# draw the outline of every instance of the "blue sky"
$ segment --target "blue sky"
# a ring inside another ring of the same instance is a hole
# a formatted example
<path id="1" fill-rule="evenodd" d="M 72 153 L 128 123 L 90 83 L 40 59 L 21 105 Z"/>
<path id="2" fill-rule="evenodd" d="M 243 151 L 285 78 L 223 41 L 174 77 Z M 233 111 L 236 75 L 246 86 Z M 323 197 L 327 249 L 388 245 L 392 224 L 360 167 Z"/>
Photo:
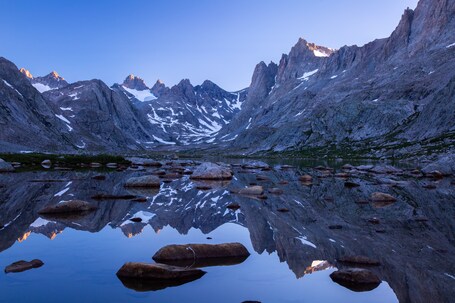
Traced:
<path id="1" fill-rule="evenodd" d="M 278 61 L 282 53 L 287 53 L 300 37 L 324 46 L 335 48 L 353 44 L 362 45 L 372 40 L 389 36 L 398 23 L 405 7 L 415 8 L 418 0 L 222 0 L 135 0 L 123 1 L 79 0 L 75 1 L 51 0 L 0 0 L 0 55 L 14 62 L 19 67 L 26 67 L 35 75 L 43 75 L 55 70 L 71 82 L 79 80 L 98 78 L 110 85 L 121 81 L 130 73 L 141 76 L 150 87 L 157 79 L 161 79 L 168 85 L 174 85 L 184 78 L 190 79 L 193 84 L 199 84 L 208 78 L 231 92 L 249 85 L 254 66 L 261 61 Z"/>

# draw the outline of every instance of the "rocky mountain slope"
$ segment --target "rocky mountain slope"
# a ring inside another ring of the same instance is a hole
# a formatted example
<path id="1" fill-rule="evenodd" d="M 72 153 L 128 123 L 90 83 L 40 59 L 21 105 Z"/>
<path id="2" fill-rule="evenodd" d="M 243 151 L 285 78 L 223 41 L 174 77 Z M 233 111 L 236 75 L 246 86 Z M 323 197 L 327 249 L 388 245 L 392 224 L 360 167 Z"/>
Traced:
<path id="1" fill-rule="evenodd" d="M 67 151 L 71 149 L 73 142 L 68 129 L 62 121 L 56 117 L 53 109 L 44 98 L 32 85 L 24 75 L 20 73 L 16 66 L 0 56 L 0 151 L 27 151 L 36 149 L 41 150 L 56 150 Z"/>
<path id="2" fill-rule="evenodd" d="M 455 0 L 421 0 L 415 11 L 409 9 L 404 12 L 401 22 L 389 38 L 376 40 L 362 47 L 344 47 L 336 51 L 328 50 L 325 57 L 315 55 L 314 49 L 322 48 L 309 43 L 301 38 L 288 55 L 283 55 L 278 67 L 273 63 L 267 65 L 262 62 L 257 66 L 253 76 L 249 95 L 240 114 L 218 134 L 220 142 L 224 135 L 237 138 L 228 144 L 244 152 L 299 150 L 313 150 L 324 147 L 325 152 L 337 147 L 363 151 L 372 155 L 396 155 L 402 153 L 410 153 L 420 150 L 422 141 L 435 150 L 446 151 L 454 141 L 455 122 L 452 109 L 455 101 L 453 86 L 455 72 Z"/>
<path id="3" fill-rule="evenodd" d="M 42 95 L 52 103 L 57 117 L 64 122 L 69 131 L 77 140 L 76 148 L 85 150 L 96 151 L 142 150 L 154 142 L 153 134 L 160 133 L 160 129 L 154 129 L 147 121 L 144 115 L 135 109 L 127 97 L 112 90 L 100 80 L 90 80 L 77 82 L 60 89 L 49 90 Z"/>

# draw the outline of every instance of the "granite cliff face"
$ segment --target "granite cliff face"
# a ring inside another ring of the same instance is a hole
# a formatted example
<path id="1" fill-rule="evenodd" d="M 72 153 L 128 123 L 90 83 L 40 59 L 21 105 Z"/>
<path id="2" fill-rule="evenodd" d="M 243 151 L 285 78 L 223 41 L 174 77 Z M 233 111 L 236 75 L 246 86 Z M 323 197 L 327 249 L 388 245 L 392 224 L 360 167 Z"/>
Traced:
<path id="1" fill-rule="evenodd" d="M 152 134 L 160 133 L 148 124 L 145 115 L 137 111 L 125 95 L 112 90 L 100 80 L 78 81 L 61 89 L 47 91 L 43 95 L 53 106 L 57 117 L 64 122 L 68 130 L 77 141 L 76 148 L 80 150 L 97 151 L 142 150 L 154 142 Z"/>
<path id="2" fill-rule="evenodd" d="M 4 152 L 7 151 L 28 151 L 30 148 L 67 151 L 71 149 L 72 143 L 69 132 L 62 121 L 57 118 L 52 107 L 32 85 L 26 77 L 20 73 L 16 66 L 9 61 L 0 57 L 0 150 Z"/>
<path id="3" fill-rule="evenodd" d="M 277 70 L 269 73 L 267 78 L 275 80 L 267 85 L 256 82 L 262 73 L 261 64 L 256 68 L 250 87 L 250 94 L 245 103 L 242 111 L 229 126 L 220 132 L 220 137 L 237 129 L 237 138 L 228 144 L 237 148 L 237 152 L 304 150 L 334 146 L 365 151 L 371 155 L 388 156 L 410 153 L 420 148 L 418 141 L 433 141 L 428 147 L 446 152 L 445 146 L 453 140 L 454 122 L 450 105 L 455 103 L 455 95 L 452 82 L 455 75 L 455 0 L 422 0 L 415 11 L 406 10 L 399 25 L 389 38 L 374 41 L 362 47 L 344 47 L 336 51 L 324 49 L 327 56 L 320 57 L 314 52 L 318 47 L 300 39 L 288 55 L 283 55 Z M 251 94 L 257 90 L 262 92 L 258 95 Z"/>

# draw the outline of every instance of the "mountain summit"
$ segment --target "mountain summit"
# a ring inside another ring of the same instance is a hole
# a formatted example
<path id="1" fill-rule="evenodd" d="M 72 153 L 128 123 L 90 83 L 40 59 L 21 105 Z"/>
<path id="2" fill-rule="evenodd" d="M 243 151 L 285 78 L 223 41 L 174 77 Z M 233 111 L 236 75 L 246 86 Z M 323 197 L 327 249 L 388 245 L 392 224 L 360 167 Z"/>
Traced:
<path id="1" fill-rule="evenodd" d="M 30 71 L 24 68 L 20 68 L 22 69 L 18 70 L 28 78 L 31 79 L 33 79 L 33 75 L 30 72 Z"/>
<path id="2" fill-rule="evenodd" d="M 34 77 L 26 68 L 22 68 L 18 71 L 25 76 L 38 91 L 42 93 L 46 91 L 63 88 L 68 85 L 68 82 L 55 71 L 53 71 L 45 76 L 41 77 Z"/>
<path id="3" fill-rule="evenodd" d="M 148 88 L 143 79 L 132 74 L 129 74 L 131 75 L 127 76 L 122 85 L 127 88 L 139 91 L 149 90 L 149 86 Z"/>

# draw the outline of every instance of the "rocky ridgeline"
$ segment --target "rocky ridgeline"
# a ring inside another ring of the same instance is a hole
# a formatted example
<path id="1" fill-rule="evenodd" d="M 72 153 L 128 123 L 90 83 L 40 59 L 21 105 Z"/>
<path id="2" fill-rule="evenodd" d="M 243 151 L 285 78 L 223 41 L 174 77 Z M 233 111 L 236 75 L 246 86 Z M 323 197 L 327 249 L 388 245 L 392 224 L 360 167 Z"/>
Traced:
<path id="1" fill-rule="evenodd" d="M 129 75 L 123 83 L 108 87 L 100 80 L 81 81 L 69 84 L 55 72 L 43 77 L 34 77 L 25 69 L 19 70 L 10 62 L 1 57 L 0 98 L 4 105 L 0 110 L 0 124 L 5 126 L 0 134 L 0 151 L 43 151 L 60 152 L 67 151 L 110 152 L 142 151 L 157 148 L 169 150 L 208 149 L 232 153 L 304 151 L 314 157 L 328 154 L 348 157 L 360 154 L 372 157 L 414 157 L 453 153 L 455 144 L 455 112 L 453 104 L 455 96 L 455 0 L 421 0 L 415 10 L 407 9 L 390 37 L 376 40 L 363 46 L 347 46 L 335 50 L 300 39 L 288 54 L 283 55 L 278 64 L 261 62 L 255 68 L 249 88 L 238 92 L 227 92 L 210 81 L 194 86 L 187 79 L 170 88 L 159 80 L 150 89 L 140 77 Z"/>

